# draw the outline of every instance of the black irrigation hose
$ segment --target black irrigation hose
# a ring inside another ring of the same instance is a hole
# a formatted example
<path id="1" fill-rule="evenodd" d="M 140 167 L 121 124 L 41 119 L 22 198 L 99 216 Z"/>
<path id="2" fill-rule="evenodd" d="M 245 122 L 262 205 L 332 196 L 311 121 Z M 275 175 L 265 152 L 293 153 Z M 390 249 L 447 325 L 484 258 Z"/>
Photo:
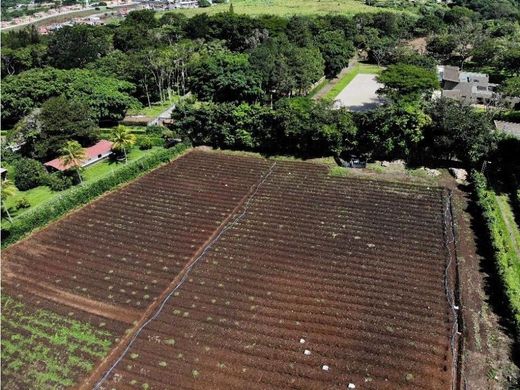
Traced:
<path id="1" fill-rule="evenodd" d="M 118 358 L 110 367 L 105 374 L 95 385 L 93 389 L 97 390 L 109 376 L 115 368 L 127 354 L 135 341 L 140 334 L 162 311 L 164 307 L 174 293 L 185 281 L 193 268 L 199 261 L 220 238 L 225 232 L 234 226 L 244 217 L 257 193 L 267 179 L 273 172 L 276 162 L 274 162 L 267 173 L 256 187 L 255 191 L 251 195 L 245 204 L 243 210 L 232 222 L 228 223 L 216 237 L 208 243 L 200 254 L 186 270 L 185 274 L 175 288 L 165 297 L 160 305 L 153 315 L 147 321 L 142 324 L 130 340 L 127 346 L 123 351 Z"/>

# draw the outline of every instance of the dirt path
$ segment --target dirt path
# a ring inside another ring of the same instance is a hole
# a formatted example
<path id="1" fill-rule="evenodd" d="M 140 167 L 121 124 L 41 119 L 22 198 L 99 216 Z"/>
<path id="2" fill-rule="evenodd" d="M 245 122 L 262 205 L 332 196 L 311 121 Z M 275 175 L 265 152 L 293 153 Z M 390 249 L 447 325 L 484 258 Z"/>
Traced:
<path id="1" fill-rule="evenodd" d="M 485 243 L 480 234 L 479 229 L 482 223 L 478 219 L 478 213 L 471 201 L 469 192 L 462 188 L 456 188 L 452 185 L 454 192 L 454 205 L 455 209 L 458 240 L 459 268 L 461 279 L 460 291 L 462 303 L 463 331 L 464 336 L 463 354 L 461 358 L 461 376 L 463 389 L 495 390 L 504 389 L 514 389 L 513 381 L 520 376 L 520 368 L 515 365 L 513 356 L 515 347 L 514 340 L 505 322 L 501 309 L 505 304 L 504 298 L 500 295 L 501 287 L 494 273 L 493 263 Z"/>
<path id="2" fill-rule="evenodd" d="M 348 66 L 348 67 L 343 68 L 339 74 L 333 79 L 328 82 L 323 88 L 316 93 L 313 97 L 314 100 L 319 100 L 325 96 L 345 75 L 347 73 L 357 64 L 357 61 L 351 61 Z"/>

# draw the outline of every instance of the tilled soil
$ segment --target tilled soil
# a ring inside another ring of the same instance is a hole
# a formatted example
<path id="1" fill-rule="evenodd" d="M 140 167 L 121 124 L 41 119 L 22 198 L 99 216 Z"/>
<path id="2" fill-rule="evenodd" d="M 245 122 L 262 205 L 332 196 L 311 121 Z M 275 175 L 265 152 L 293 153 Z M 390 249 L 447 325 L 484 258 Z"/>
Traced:
<path id="1" fill-rule="evenodd" d="M 105 196 L 3 252 L 3 283 L 9 293 L 44 301 L 56 311 L 95 323 L 101 323 L 117 337 L 118 344 L 89 377 L 81 379 L 81 388 L 91 388 L 96 382 L 106 389 L 142 388 L 147 389 L 266 389 L 273 388 L 346 389 L 350 385 L 358 389 L 451 389 L 456 380 L 457 338 L 453 297 L 455 274 L 450 238 L 451 221 L 447 192 L 440 188 L 328 176 L 328 168 L 310 163 L 284 162 L 195 151 L 111 194 Z M 45 295 L 62 290 L 66 299 L 59 302 Z"/>

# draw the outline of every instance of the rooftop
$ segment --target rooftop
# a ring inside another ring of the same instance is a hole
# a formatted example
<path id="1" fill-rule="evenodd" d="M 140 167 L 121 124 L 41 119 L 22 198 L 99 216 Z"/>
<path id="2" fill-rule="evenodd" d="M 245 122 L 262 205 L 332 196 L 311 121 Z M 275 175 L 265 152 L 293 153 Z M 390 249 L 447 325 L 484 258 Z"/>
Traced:
<path id="1" fill-rule="evenodd" d="M 82 167 L 90 164 L 104 157 L 108 156 L 111 152 L 112 146 L 112 142 L 106 140 L 102 140 L 90 147 L 84 148 L 86 158 L 82 161 L 81 165 Z M 52 167 L 60 171 L 64 171 L 70 168 L 72 164 L 63 164 L 61 158 L 56 158 L 44 164 L 45 166 Z"/>

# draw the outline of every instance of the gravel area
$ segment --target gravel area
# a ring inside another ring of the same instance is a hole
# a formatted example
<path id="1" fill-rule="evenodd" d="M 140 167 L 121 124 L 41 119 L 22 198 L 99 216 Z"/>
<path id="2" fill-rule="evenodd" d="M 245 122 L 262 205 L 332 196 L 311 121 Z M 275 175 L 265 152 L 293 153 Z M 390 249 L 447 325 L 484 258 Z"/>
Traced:
<path id="1" fill-rule="evenodd" d="M 334 105 L 336 108 L 345 107 L 352 111 L 366 111 L 375 108 L 383 103 L 383 100 L 378 96 L 376 91 L 383 86 L 376 81 L 377 74 L 357 74 L 354 78 L 339 94 L 336 98 Z"/>

